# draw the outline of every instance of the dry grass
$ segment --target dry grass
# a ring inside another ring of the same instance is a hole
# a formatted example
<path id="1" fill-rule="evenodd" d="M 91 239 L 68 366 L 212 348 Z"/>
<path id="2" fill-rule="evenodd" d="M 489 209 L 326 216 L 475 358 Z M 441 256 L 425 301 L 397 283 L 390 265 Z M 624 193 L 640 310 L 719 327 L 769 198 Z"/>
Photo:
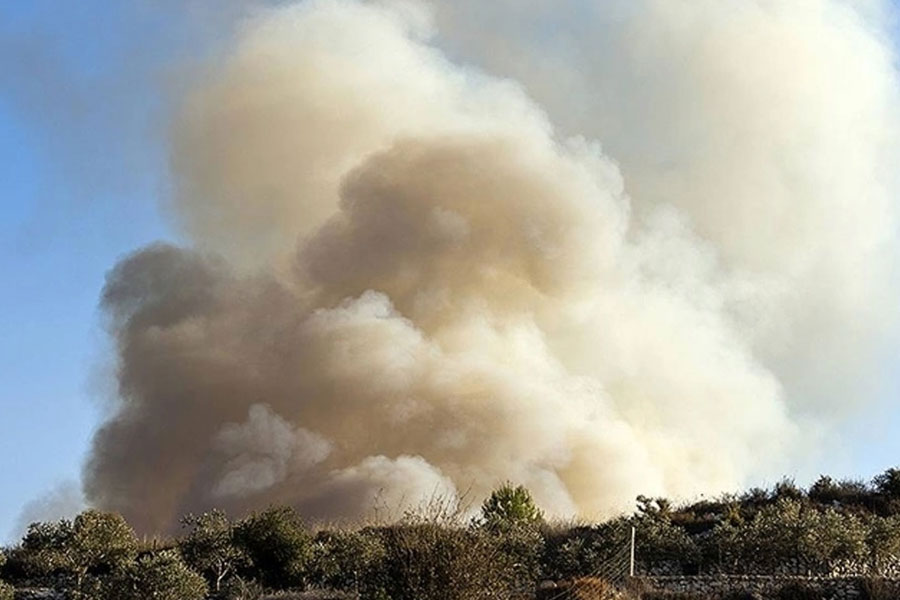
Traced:
<path id="1" fill-rule="evenodd" d="M 627 600 L 633 597 L 629 594 L 619 589 L 603 579 L 592 577 L 584 577 L 560 582 L 554 587 L 549 587 L 538 590 L 537 600 Z"/>

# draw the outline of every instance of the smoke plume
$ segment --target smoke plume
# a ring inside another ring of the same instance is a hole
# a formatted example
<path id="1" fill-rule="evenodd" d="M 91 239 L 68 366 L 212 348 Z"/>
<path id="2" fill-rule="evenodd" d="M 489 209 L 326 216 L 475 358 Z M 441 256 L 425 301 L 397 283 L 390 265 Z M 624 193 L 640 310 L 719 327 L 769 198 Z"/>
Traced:
<path id="1" fill-rule="evenodd" d="M 27 531 L 30 524 L 37 522 L 53 522 L 63 519 L 71 519 L 86 507 L 80 484 L 74 481 L 65 481 L 58 484 L 48 491 L 25 504 L 20 511 L 15 525 L 10 534 L 10 539 L 20 539 Z"/>
<path id="2" fill-rule="evenodd" d="M 172 124 L 173 213 L 191 243 L 151 246 L 126 257 L 110 272 L 102 301 L 118 351 L 119 404 L 96 434 L 84 482 L 91 503 L 122 512 L 141 531 L 170 530 L 183 513 L 219 506 L 238 513 L 276 503 L 291 503 L 312 519 L 366 518 L 380 505 L 401 511 L 434 496 L 480 498 L 504 479 L 527 485 L 549 514 L 602 517 L 630 508 L 637 493 L 687 496 L 723 490 L 780 469 L 849 406 L 842 393 L 857 390 L 893 335 L 896 123 L 897 82 L 888 45 L 876 24 L 876 6 L 830 0 L 670 2 L 553 3 L 553 12 L 509 2 L 371 2 L 314 0 L 255 13 L 243 23 L 228 54 L 203 71 Z"/>

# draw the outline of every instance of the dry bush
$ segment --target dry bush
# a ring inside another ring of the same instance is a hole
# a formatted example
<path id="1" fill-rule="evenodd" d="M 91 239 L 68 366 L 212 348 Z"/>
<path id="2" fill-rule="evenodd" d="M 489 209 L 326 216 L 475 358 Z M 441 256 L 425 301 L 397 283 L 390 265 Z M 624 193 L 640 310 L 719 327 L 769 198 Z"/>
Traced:
<path id="1" fill-rule="evenodd" d="M 571 584 L 571 592 L 573 600 L 624 600 L 624 595 L 611 584 L 602 579 L 591 577 L 574 579 Z"/>
<path id="2" fill-rule="evenodd" d="M 538 568 L 539 548 L 532 550 L 529 544 L 542 542 L 540 536 L 519 535 L 518 527 L 504 534 L 492 532 L 469 521 L 465 504 L 435 496 L 415 511 L 406 513 L 398 524 L 364 528 L 365 547 L 373 549 L 365 558 L 365 567 L 358 570 L 357 589 L 363 598 L 389 598 L 393 600 L 504 600 L 526 590 L 529 597 L 533 594 L 535 573 Z M 349 564 L 345 559 L 354 552 L 334 552 L 335 548 L 327 548 L 321 563 L 323 575 L 332 570 L 329 563 L 332 557 L 339 563 Z M 321 539 L 333 547 L 336 540 L 322 534 Z M 329 575 L 326 585 L 332 585 L 337 581 Z"/>
<path id="3" fill-rule="evenodd" d="M 513 568 L 498 551 L 496 539 L 486 533 L 462 528 L 455 528 L 432 524 L 415 524 L 389 527 L 380 530 L 385 552 L 385 558 L 377 576 L 386 596 L 394 600 L 476 600 L 482 598 L 499 598 L 507 594 Z"/>
<path id="4" fill-rule="evenodd" d="M 632 597 L 629 593 L 620 590 L 605 580 L 594 577 L 583 577 L 563 581 L 552 587 L 543 588 L 538 590 L 537 600 L 626 600 Z"/>

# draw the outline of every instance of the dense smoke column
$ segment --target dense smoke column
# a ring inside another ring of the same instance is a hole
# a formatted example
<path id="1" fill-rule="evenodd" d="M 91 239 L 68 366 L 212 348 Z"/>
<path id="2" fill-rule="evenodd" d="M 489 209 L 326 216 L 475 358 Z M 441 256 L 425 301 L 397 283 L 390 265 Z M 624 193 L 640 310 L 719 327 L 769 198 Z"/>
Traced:
<path id="1" fill-rule="evenodd" d="M 391 517 L 434 497 L 481 496 L 504 479 L 526 484 L 549 514 L 600 517 L 630 508 L 636 493 L 687 495 L 733 488 L 749 476 L 765 473 L 804 441 L 788 402 L 776 338 L 764 328 L 775 322 L 786 337 L 805 334 L 807 309 L 842 316 L 856 301 L 879 307 L 890 292 L 883 276 L 889 260 L 868 261 L 864 272 L 832 259 L 836 237 L 852 266 L 870 258 L 894 219 L 883 197 L 888 182 L 877 179 L 862 190 L 858 206 L 812 193 L 840 182 L 815 159 L 803 173 L 817 184 L 785 191 L 762 206 L 784 215 L 778 235 L 748 239 L 746 218 L 707 220 L 712 198 L 696 176 L 698 154 L 719 138 L 701 136 L 672 157 L 672 197 L 660 193 L 658 176 L 626 163 L 626 179 L 596 143 L 556 133 L 546 114 L 515 84 L 451 63 L 431 45 L 429 16 L 410 3 L 382 5 L 321 1 L 261 13 L 245 24 L 228 59 L 210 70 L 189 96 L 172 129 L 172 162 L 177 184 L 175 207 L 192 247 L 151 246 L 126 257 L 110 272 L 102 300 L 117 349 L 119 404 L 97 433 L 85 475 L 86 496 L 96 506 L 120 511 L 143 532 L 173 530 L 182 514 L 217 506 L 238 513 L 276 503 L 294 504 L 312 519 Z M 740 139 L 727 164 L 737 183 L 757 181 L 762 157 L 750 138 Z M 861 94 L 845 110 L 881 105 L 896 87 L 890 70 L 848 94 Z M 851 59 L 864 32 L 849 22 L 815 43 Z M 880 162 L 888 148 L 882 137 L 852 139 Z M 722 202 L 755 202 L 752 190 L 724 185 Z M 631 18 L 657 24 L 668 16 L 644 4 Z M 815 278 L 854 285 L 853 294 L 807 285 Z M 788 98 L 797 83 L 786 78 L 767 83 Z M 653 148 L 653 132 L 636 127 L 637 143 Z M 811 210 L 829 227 L 805 228 Z M 810 123 L 782 123 L 802 137 Z"/>

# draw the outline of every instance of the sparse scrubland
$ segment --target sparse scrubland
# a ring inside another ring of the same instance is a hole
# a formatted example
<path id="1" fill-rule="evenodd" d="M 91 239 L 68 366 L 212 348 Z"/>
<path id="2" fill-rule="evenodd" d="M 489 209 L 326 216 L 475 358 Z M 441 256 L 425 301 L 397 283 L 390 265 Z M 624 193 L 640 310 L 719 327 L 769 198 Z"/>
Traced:
<path id="1" fill-rule="evenodd" d="M 395 523 L 348 527 L 313 527 L 290 507 L 275 507 L 234 520 L 218 510 L 184 517 L 181 537 L 140 539 L 120 515 L 91 509 L 70 520 L 32 524 L 20 542 L 0 553 L 0 600 L 12 599 L 15 589 L 51 588 L 71 598 L 104 600 L 171 599 L 348 598 L 406 600 L 502 598 L 696 598 L 690 594 L 654 590 L 653 582 L 661 576 L 784 576 L 779 599 L 825 597 L 808 581 L 839 577 L 855 577 L 860 598 L 892 598 L 900 544 L 900 470 L 889 469 L 868 483 L 820 478 L 807 491 L 785 479 L 773 487 L 675 506 L 665 499 L 638 497 L 636 513 L 597 524 L 547 522 L 524 486 L 501 485 L 472 516 L 438 499 Z M 629 577 L 631 528 L 635 528 L 635 578 Z"/>

